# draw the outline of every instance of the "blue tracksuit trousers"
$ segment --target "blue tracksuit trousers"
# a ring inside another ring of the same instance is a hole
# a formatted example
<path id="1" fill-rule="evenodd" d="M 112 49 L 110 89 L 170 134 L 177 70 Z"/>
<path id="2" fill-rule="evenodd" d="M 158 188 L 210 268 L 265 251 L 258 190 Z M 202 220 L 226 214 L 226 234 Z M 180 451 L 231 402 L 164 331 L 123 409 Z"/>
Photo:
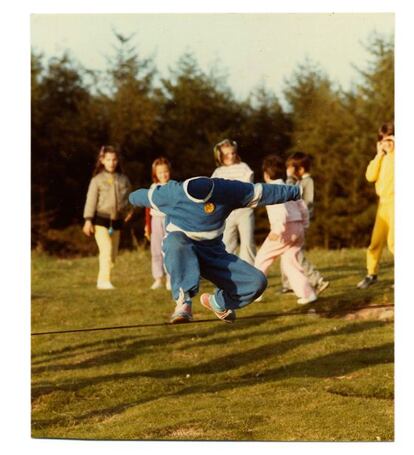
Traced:
<path id="1" fill-rule="evenodd" d="M 163 250 L 166 269 L 171 277 L 172 294 L 174 299 L 178 300 L 181 289 L 191 297 L 198 293 L 200 276 L 210 281 L 217 286 L 214 295 L 216 304 L 223 309 L 237 309 L 250 303 L 264 292 L 267 285 L 267 279 L 263 273 L 251 265 L 232 254 L 227 253 L 221 237 L 213 240 L 197 241 L 191 239 L 181 232 L 170 232 L 163 241 Z"/>

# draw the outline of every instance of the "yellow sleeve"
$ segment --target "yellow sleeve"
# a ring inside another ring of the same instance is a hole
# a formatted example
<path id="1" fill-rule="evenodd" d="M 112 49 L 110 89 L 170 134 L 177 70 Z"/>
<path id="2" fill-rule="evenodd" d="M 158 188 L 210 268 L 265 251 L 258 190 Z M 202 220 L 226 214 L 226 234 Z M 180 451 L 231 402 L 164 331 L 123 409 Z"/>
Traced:
<path id="1" fill-rule="evenodd" d="M 378 178 L 382 160 L 383 156 L 381 155 L 376 155 L 376 157 L 372 160 L 370 162 L 367 168 L 366 173 L 366 178 L 368 182 L 375 182 Z"/>

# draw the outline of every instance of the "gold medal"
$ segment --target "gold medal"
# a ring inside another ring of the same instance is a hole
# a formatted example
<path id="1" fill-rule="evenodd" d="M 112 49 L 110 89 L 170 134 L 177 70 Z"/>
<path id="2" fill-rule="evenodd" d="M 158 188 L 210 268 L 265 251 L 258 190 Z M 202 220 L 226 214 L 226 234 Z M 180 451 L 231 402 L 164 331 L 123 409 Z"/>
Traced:
<path id="1" fill-rule="evenodd" d="M 208 202 L 204 204 L 204 209 L 205 213 L 210 214 L 214 212 L 215 208 L 215 204 L 211 202 Z"/>

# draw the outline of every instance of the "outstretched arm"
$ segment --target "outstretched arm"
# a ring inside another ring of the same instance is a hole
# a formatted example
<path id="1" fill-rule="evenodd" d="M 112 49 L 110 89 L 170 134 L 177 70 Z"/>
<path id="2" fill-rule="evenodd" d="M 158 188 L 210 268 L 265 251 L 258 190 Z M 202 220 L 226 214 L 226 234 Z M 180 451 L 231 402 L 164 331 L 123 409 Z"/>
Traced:
<path id="1" fill-rule="evenodd" d="M 301 188 L 295 185 L 263 184 L 258 184 L 262 186 L 262 194 L 259 201 L 257 205 L 260 206 L 278 204 L 286 202 L 292 200 L 297 200 L 301 199 Z"/>
<path id="2" fill-rule="evenodd" d="M 130 203 L 134 206 L 153 208 L 166 214 L 167 214 L 174 209 L 175 196 L 174 195 L 179 185 L 177 181 L 170 180 L 167 184 L 151 186 L 150 190 L 144 189 L 140 189 L 130 194 L 129 199 Z"/>
<path id="3" fill-rule="evenodd" d="M 145 189 L 139 189 L 129 194 L 129 202 L 130 202 L 132 206 L 142 207 L 146 207 L 151 208 L 151 204 L 148 195 L 149 190 Z"/>
<path id="4" fill-rule="evenodd" d="M 234 208 L 250 207 L 253 208 L 258 206 L 271 205 L 286 202 L 290 200 L 296 200 L 301 199 L 301 190 L 299 186 L 271 184 L 255 184 L 238 181 L 232 181 L 224 179 L 214 179 L 214 189 L 213 198 L 218 201 L 228 204 Z"/>

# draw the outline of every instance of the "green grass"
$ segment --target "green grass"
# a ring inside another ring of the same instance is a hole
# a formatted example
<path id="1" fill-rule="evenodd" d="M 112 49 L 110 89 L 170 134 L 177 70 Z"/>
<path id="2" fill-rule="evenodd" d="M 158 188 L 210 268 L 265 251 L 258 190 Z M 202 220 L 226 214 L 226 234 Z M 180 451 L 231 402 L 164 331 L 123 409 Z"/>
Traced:
<path id="1" fill-rule="evenodd" d="M 163 290 L 151 291 L 150 258 L 148 251 L 124 252 L 118 259 L 114 272 L 115 291 L 98 291 L 94 288 L 97 269 L 97 258 L 63 259 L 34 255 L 32 262 L 32 332 L 160 323 L 151 327 L 39 336 L 32 336 L 32 437 L 40 438 L 175 440 L 365 441 L 394 440 L 393 381 L 393 323 L 376 320 L 345 320 L 343 314 L 359 307 L 393 304 L 393 265 L 391 256 L 384 254 L 379 283 L 371 289 L 357 290 L 354 285 L 364 274 L 365 251 L 361 250 L 324 251 L 315 249 L 307 254 L 332 284 L 315 305 L 298 306 L 294 297 L 278 295 L 280 284 L 278 263 L 273 266 L 264 300 L 239 311 L 237 323 L 229 325 L 217 320 L 194 299 L 195 323 L 177 326 L 165 325 L 173 308 L 169 293 Z M 211 285 L 203 280 L 201 290 L 212 290 Z"/>

